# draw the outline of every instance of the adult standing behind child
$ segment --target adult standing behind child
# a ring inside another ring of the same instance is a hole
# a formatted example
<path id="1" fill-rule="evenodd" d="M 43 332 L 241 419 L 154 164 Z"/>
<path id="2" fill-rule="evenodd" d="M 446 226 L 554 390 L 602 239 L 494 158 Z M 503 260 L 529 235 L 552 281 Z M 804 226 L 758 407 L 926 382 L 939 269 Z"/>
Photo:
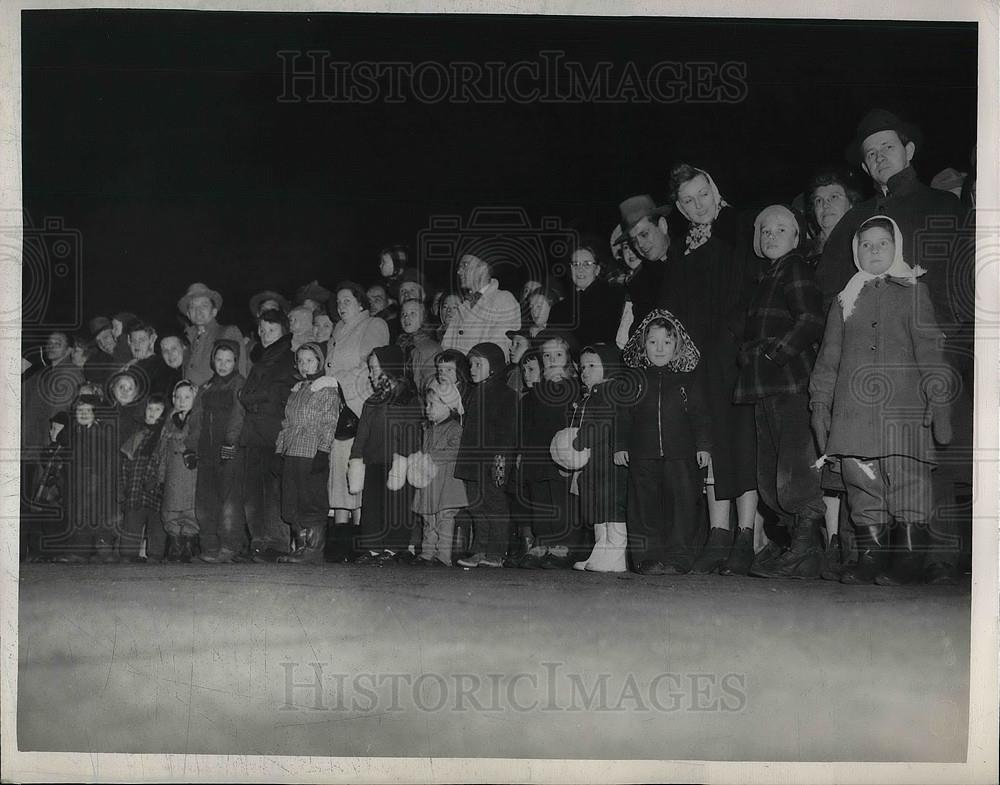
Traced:
<path id="1" fill-rule="evenodd" d="M 223 302 L 222 295 L 199 281 L 190 285 L 177 304 L 178 310 L 188 318 L 191 324 L 185 332 L 190 348 L 185 369 L 185 377 L 197 387 L 207 381 L 214 374 L 211 365 L 213 348 L 217 340 L 227 338 L 242 343 L 243 337 L 238 327 L 231 325 L 220 325 L 216 319 Z M 246 356 L 241 356 L 241 360 L 238 368 L 241 374 L 246 375 L 248 371 Z"/>

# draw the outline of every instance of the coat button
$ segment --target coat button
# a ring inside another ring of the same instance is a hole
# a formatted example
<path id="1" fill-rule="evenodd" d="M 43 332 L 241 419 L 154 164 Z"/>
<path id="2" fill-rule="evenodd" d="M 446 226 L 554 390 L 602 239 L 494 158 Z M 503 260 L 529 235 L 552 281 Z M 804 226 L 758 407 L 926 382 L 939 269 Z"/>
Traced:
<path id="1" fill-rule="evenodd" d="M 459 330 L 458 333 L 460 335 L 464 335 L 464 330 Z"/>
<path id="2" fill-rule="evenodd" d="M 877 321 L 873 321 L 872 324 L 872 328 L 877 327 L 878 323 Z"/>
<path id="3" fill-rule="evenodd" d="M 873 345 L 869 348 L 873 351 L 875 351 L 877 346 Z"/>

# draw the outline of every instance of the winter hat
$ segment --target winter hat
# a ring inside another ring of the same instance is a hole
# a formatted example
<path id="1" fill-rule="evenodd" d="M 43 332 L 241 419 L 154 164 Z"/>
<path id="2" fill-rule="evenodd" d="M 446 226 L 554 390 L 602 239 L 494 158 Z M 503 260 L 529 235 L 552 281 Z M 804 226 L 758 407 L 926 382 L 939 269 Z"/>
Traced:
<path id="1" fill-rule="evenodd" d="M 325 374 L 326 353 L 325 348 L 322 344 L 315 342 L 307 342 L 299 346 L 296 352 L 296 361 L 298 357 L 298 354 L 304 351 L 310 351 L 318 358 L 317 370 L 305 377 L 311 381 Z"/>
<path id="2" fill-rule="evenodd" d="M 491 342 L 484 342 L 476 345 L 469 350 L 468 355 L 470 359 L 475 355 L 485 359 L 489 365 L 489 376 L 491 377 L 498 373 L 506 367 L 506 357 L 503 349 L 496 344 Z"/>
<path id="3" fill-rule="evenodd" d="M 884 130 L 892 130 L 905 137 L 919 149 L 922 141 L 922 135 L 920 129 L 915 125 L 901 119 L 896 115 L 886 109 L 876 108 L 869 111 L 858 124 L 854 138 L 846 151 L 846 157 L 849 162 L 858 166 L 862 161 L 862 145 L 869 136 Z"/>
<path id="4" fill-rule="evenodd" d="M 129 323 L 137 318 L 135 314 L 131 312 L 118 312 L 112 316 L 112 320 L 116 320 L 122 323 L 123 327 Z"/>
<path id="5" fill-rule="evenodd" d="M 375 355 L 383 372 L 394 381 L 403 378 L 404 354 L 402 348 L 396 345 L 388 345 L 373 349 L 372 354 Z"/>
<path id="6" fill-rule="evenodd" d="M 426 390 L 428 393 L 433 392 L 442 402 L 450 410 L 458 412 L 459 415 L 465 415 L 465 410 L 461 395 L 456 385 L 449 381 L 442 381 L 434 377 L 426 384 Z"/>
<path id="7" fill-rule="evenodd" d="M 655 309 L 640 323 L 626 344 L 623 354 L 624 363 L 631 368 L 647 368 L 650 364 L 645 351 L 645 342 L 648 326 L 654 319 L 663 319 L 671 325 L 677 338 L 677 346 L 674 357 L 665 367 L 676 372 L 690 372 L 696 368 L 700 359 L 700 352 L 681 323 L 671 312 L 661 309 Z"/>
<path id="8" fill-rule="evenodd" d="M 604 378 L 607 380 L 620 373 L 622 369 L 622 355 L 618 347 L 614 344 L 602 342 L 587 345 L 581 352 L 581 358 L 584 353 L 592 353 L 598 356 L 604 370 Z"/>
<path id="9" fill-rule="evenodd" d="M 795 214 L 786 206 L 776 203 L 765 208 L 755 217 L 754 226 L 753 249 L 757 257 L 764 258 L 761 243 L 761 233 L 763 225 L 768 218 L 777 217 L 787 226 L 793 229 L 796 233 L 796 243 L 794 247 L 798 247 L 798 243 L 802 236 L 801 228 Z"/>
<path id="10" fill-rule="evenodd" d="M 846 322 L 854 310 L 857 299 L 866 283 L 877 278 L 894 277 L 908 280 L 912 283 L 918 277 L 924 274 L 925 270 L 919 266 L 912 268 L 904 261 L 902 249 L 903 245 L 901 231 L 894 220 L 884 215 L 876 215 L 863 222 L 855 232 L 852 243 L 854 262 L 858 271 L 839 294 L 837 298 L 843 309 L 843 317 Z M 893 227 L 895 250 L 893 262 L 884 273 L 877 275 L 862 270 L 858 257 L 859 235 L 875 221 L 888 221 Z"/>
<path id="11" fill-rule="evenodd" d="M 105 330 L 112 329 L 111 321 L 107 317 L 101 316 L 96 316 L 88 321 L 88 329 L 92 337 L 96 338 L 101 333 Z"/>
<path id="12" fill-rule="evenodd" d="M 239 342 L 235 340 L 226 338 L 222 338 L 215 341 L 212 348 L 210 359 L 210 363 L 213 370 L 214 370 L 215 355 L 218 349 L 223 348 L 230 350 L 233 354 L 238 365 L 241 357 L 241 346 Z"/>
<path id="13" fill-rule="evenodd" d="M 649 194 L 644 194 L 630 197 L 620 203 L 619 208 L 621 229 L 626 233 L 639 223 L 642 219 L 647 218 L 653 219 L 666 216 L 672 211 L 672 206 L 668 205 L 658 206 Z"/>
<path id="14" fill-rule="evenodd" d="M 304 300 L 309 299 L 321 304 L 325 305 L 331 297 L 331 292 L 327 289 L 319 284 L 318 280 L 314 280 L 299 288 L 296 293 L 296 302 L 301 304 Z"/>
<path id="15" fill-rule="evenodd" d="M 69 425 L 69 415 L 65 412 L 61 411 L 56 413 L 49 418 L 49 423 L 61 425 L 65 427 Z"/>
<path id="16" fill-rule="evenodd" d="M 390 258 L 393 264 L 393 276 L 397 276 L 404 271 L 409 262 L 409 252 L 406 246 L 398 244 L 381 249 L 379 255 L 379 259 L 386 255 Z"/>

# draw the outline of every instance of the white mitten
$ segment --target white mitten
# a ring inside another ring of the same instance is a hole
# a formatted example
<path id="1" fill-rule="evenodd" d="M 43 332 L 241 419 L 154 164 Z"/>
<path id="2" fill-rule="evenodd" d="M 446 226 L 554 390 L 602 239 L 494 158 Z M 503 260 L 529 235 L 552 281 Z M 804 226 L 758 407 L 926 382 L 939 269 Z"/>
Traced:
<path id="1" fill-rule="evenodd" d="M 321 376 L 311 382 L 310 387 L 310 391 L 315 392 L 327 388 L 336 388 L 338 385 L 337 380 L 331 376 Z"/>
<path id="2" fill-rule="evenodd" d="M 578 427 L 568 427 L 557 432 L 550 443 L 550 454 L 554 462 L 566 469 L 572 471 L 581 470 L 589 461 L 592 452 L 589 447 L 579 451 L 574 445 L 579 431 Z"/>
<path id="3" fill-rule="evenodd" d="M 365 465 L 362 459 L 350 459 L 348 463 L 347 478 L 349 491 L 353 496 L 361 493 L 363 489 L 365 480 Z"/>
<path id="4" fill-rule="evenodd" d="M 407 461 L 406 457 L 395 453 L 386 484 L 387 488 L 392 491 L 398 491 L 405 485 L 407 473 Z"/>

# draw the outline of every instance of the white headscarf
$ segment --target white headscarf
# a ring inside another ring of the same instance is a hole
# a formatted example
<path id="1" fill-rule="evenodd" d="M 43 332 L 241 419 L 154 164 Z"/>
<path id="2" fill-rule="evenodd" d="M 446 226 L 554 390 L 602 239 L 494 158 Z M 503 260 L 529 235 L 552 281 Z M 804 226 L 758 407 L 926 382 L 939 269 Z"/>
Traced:
<path id="1" fill-rule="evenodd" d="M 907 280 L 911 283 L 915 282 L 917 277 L 924 274 L 925 270 L 919 266 L 910 267 L 903 257 L 901 231 L 894 220 L 884 215 L 876 215 L 863 222 L 855 232 L 852 242 L 854 262 L 858 271 L 839 294 L 837 298 L 843 309 L 843 317 L 846 322 L 854 310 L 857 299 L 866 283 L 877 278 L 893 277 Z M 894 233 L 895 252 L 892 264 L 883 274 L 875 275 L 865 271 L 861 268 L 858 257 L 859 236 L 871 222 L 882 219 L 889 221 L 892 225 Z"/>
<path id="2" fill-rule="evenodd" d="M 794 231 L 796 236 L 794 248 L 798 247 L 800 238 L 799 225 L 794 213 L 788 208 L 780 204 L 775 204 L 764 208 L 756 217 L 754 223 L 753 250 L 758 257 L 764 258 L 761 242 L 762 225 L 773 216 L 776 216 L 784 221 L 785 225 Z"/>

